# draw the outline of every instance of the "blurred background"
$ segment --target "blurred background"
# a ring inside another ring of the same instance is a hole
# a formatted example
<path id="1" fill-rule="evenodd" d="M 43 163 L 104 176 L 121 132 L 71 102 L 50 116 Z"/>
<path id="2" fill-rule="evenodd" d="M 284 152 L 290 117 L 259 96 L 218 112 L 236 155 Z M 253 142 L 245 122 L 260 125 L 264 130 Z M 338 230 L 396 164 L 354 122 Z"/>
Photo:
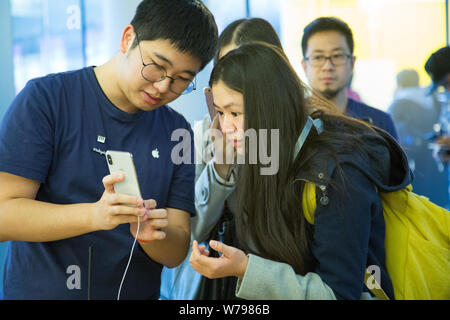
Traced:
<path id="1" fill-rule="evenodd" d="M 278 33 L 289 59 L 303 81 L 308 83 L 301 67 L 302 56 L 300 43 L 304 26 L 316 18 L 322 16 L 336 16 L 346 21 L 353 30 L 355 42 L 356 67 L 351 87 L 366 104 L 389 112 L 400 86 L 398 74 L 404 70 L 413 70 L 417 76 L 413 86 L 424 88 L 432 83 L 423 66 L 431 53 L 448 44 L 449 32 L 448 0 L 242 0 L 204 0 L 215 16 L 220 32 L 231 22 L 242 17 L 260 17 L 269 21 Z M 123 29 L 131 20 L 140 0 L 0 0 L 0 28 L 3 40 L 0 45 L 0 120 L 17 93 L 23 88 L 28 80 L 51 73 L 77 69 L 87 66 L 102 64 L 117 53 Z M 432 166 L 434 171 L 429 174 L 418 173 L 424 183 L 414 187 L 416 192 L 423 194 L 442 206 L 448 206 L 448 166 L 429 159 L 425 166 Z M 207 86 L 212 66 L 210 63 L 197 77 L 197 91 L 179 98 L 171 106 L 186 117 L 192 125 L 207 113 L 202 87 Z M 406 134 L 400 137 L 400 141 L 405 148 L 425 142 L 412 138 Z M 0 269 L 2 265 L 5 244 L 0 244 Z M 418 160 L 411 158 L 410 163 L 414 169 Z M 442 177 L 444 182 L 436 183 Z"/>

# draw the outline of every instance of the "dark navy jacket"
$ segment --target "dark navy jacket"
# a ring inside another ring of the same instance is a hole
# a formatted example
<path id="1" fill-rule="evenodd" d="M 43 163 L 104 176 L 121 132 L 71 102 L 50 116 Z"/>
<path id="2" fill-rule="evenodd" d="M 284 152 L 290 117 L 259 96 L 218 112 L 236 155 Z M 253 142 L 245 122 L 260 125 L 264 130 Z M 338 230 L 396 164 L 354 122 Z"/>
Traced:
<path id="1" fill-rule="evenodd" d="M 411 183 L 412 176 L 405 153 L 392 137 L 380 129 L 378 134 L 368 132 L 360 135 L 373 157 L 366 156 L 368 154 L 354 152 L 346 154 L 340 154 L 337 158 L 345 176 L 344 181 L 337 172 L 336 161 L 330 157 L 327 150 L 322 150 L 307 163 L 297 175 L 297 179 L 310 181 L 316 184 L 316 196 L 317 208 L 315 214 L 313 243 L 312 248 L 313 254 L 318 263 L 315 271 L 321 278 L 334 292 L 338 299 L 360 299 L 361 293 L 370 291 L 364 286 L 364 279 L 365 269 L 370 266 L 378 266 L 381 273 L 381 286 L 392 300 L 394 297 L 392 284 L 385 267 L 385 222 L 383 217 L 381 201 L 376 189 L 386 192 L 399 190 Z"/>
<path id="2" fill-rule="evenodd" d="M 363 103 L 353 100 L 349 98 L 347 108 L 346 115 L 355 118 L 366 121 L 386 131 L 387 132 L 398 141 L 398 134 L 391 116 L 387 113 L 375 108 L 369 106 Z"/>

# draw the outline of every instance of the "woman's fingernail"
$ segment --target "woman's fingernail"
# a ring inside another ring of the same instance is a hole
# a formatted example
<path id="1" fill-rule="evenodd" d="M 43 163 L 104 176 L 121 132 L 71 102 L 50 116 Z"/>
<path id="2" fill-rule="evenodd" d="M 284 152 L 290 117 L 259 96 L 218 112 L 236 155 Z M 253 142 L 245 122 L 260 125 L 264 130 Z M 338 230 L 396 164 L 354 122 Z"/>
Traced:
<path id="1" fill-rule="evenodd" d="M 213 240 L 211 241 L 210 242 L 210 246 L 214 248 L 217 247 L 217 242 Z"/>

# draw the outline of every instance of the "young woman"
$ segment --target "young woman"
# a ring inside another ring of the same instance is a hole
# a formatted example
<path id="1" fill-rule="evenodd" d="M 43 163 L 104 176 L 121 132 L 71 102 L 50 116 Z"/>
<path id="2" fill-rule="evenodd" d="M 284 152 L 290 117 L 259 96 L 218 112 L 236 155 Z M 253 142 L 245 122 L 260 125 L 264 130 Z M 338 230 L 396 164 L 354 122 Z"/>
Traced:
<path id="1" fill-rule="evenodd" d="M 232 153 L 235 148 L 224 138 L 213 141 L 208 133 L 208 129 L 219 129 L 219 123 L 218 118 L 212 123 L 210 115 L 206 114 L 203 119 L 195 124 L 193 131 L 197 158 L 202 159 L 201 164 L 196 165 L 196 188 L 195 203 L 197 215 L 191 219 L 191 240 L 206 241 L 213 239 L 221 240 L 233 245 L 236 238 L 234 228 L 234 214 L 236 205 L 235 184 L 236 169 L 234 164 L 220 161 L 214 155 L 220 149 L 227 150 Z M 161 299 L 228 299 L 234 297 L 236 278 L 211 280 L 205 279 L 191 268 L 188 257 L 180 266 L 174 269 L 163 268 L 161 284 Z M 254 41 L 262 41 L 281 48 L 280 40 L 271 24 L 262 18 L 237 19 L 226 27 L 220 35 L 218 49 L 214 61 L 216 62 L 227 53 L 242 44 Z"/>
<path id="2" fill-rule="evenodd" d="M 235 148 L 231 142 L 223 135 L 223 139 L 214 139 L 208 133 L 209 129 L 221 130 L 218 117 L 211 123 L 210 115 L 206 114 L 202 121 L 194 125 L 194 136 L 197 155 L 203 159 L 203 163 L 196 167 L 196 203 L 197 215 L 192 220 L 192 233 L 195 239 L 203 241 L 207 238 L 223 213 L 224 206 L 229 207 L 232 215 L 235 201 L 229 199 L 234 190 L 236 169 L 235 162 L 226 161 L 227 153 L 234 152 Z M 219 37 L 219 45 L 215 59 L 215 63 L 229 52 L 243 44 L 255 41 L 261 41 L 276 46 L 283 52 L 280 40 L 271 24 L 262 18 L 238 19 L 226 27 Z M 218 159 L 216 154 L 223 154 L 223 159 Z M 209 195 L 209 199 L 205 202 L 205 195 Z M 208 153 L 212 152 L 212 159 Z M 213 184 L 212 189 L 208 188 Z"/>
<path id="3" fill-rule="evenodd" d="M 262 163 L 240 165 L 236 184 L 237 204 L 235 215 L 239 246 L 242 250 L 217 241 L 210 241 L 210 247 L 221 253 L 219 258 L 209 256 L 209 249 L 194 240 L 190 262 L 195 271 L 209 278 L 237 277 L 236 297 L 247 299 L 358 299 L 371 297 L 364 283 L 365 269 L 370 266 L 377 271 L 378 281 L 389 297 L 393 298 L 392 284 L 385 268 L 384 234 L 385 229 L 381 200 L 376 190 L 391 191 L 401 189 L 410 183 L 411 177 L 406 158 L 397 143 L 385 132 L 362 122 L 328 111 L 319 104 L 313 105 L 305 97 L 306 89 L 281 51 L 275 47 L 262 43 L 244 44 L 229 53 L 215 64 L 210 81 L 215 105 L 220 114 L 220 124 L 229 141 L 237 141 L 237 152 L 245 155 L 252 149 L 238 133 L 252 129 L 278 130 L 279 141 L 269 141 L 278 145 L 279 169 L 275 175 L 261 175 Z M 312 225 L 306 220 L 302 206 L 303 189 L 307 181 L 316 184 L 317 207 Z M 317 129 L 312 128 L 306 140 L 301 133 L 306 126 L 311 124 L 314 118 Z"/>

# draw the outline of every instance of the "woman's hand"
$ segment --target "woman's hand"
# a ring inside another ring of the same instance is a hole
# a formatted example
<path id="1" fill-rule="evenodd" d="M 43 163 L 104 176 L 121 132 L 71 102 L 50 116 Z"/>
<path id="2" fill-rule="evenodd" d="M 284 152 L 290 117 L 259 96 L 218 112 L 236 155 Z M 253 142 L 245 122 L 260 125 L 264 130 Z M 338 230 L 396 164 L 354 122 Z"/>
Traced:
<path id="1" fill-rule="evenodd" d="M 217 241 L 212 240 L 209 247 L 223 254 L 218 258 L 209 257 L 209 253 L 203 245 L 199 246 L 198 242 L 194 241 L 192 245 L 192 253 L 190 257 L 190 261 L 191 265 L 197 272 L 210 279 L 221 278 L 231 276 L 235 276 L 241 279 L 244 277 L 248 262 L 248 257 L 242 250 L 229 246 Z"/>

